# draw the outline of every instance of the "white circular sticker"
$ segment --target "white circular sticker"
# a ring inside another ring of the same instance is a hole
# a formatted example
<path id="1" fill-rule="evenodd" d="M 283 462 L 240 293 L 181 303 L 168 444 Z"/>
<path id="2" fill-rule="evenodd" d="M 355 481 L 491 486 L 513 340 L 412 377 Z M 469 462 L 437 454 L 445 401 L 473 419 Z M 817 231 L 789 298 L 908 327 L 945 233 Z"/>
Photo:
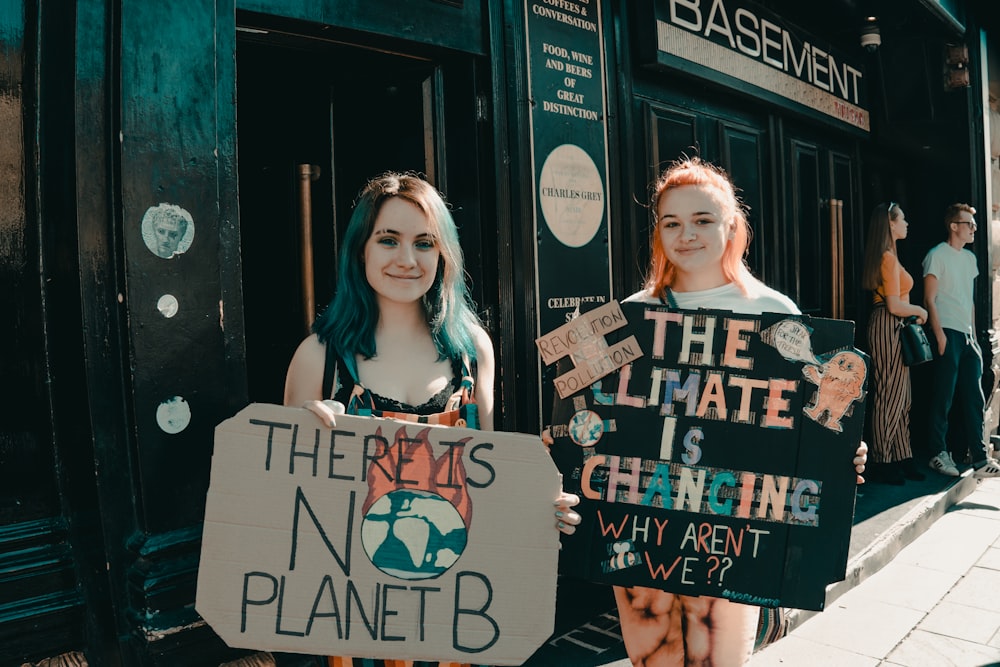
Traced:
<path id="1" fill-rule="evenodd" d="M 547 157 L 542 168 L 539 185 L 539 195 L 543 216 L 548 227 L 557 240 L 569 247 L 580 247 L 588 243 L 599 230 L 605 211 L 605 198 L 604 185 L 596 164 L 584 150 L 574 144 L 564 144 L 554 149 Z"/>
<path id="2" fill-rule="evenodd" d="M 168 318 L 172 318 L 178 312 L 179 306 L 177 298 L 170 294 L 165 294 L 158 299 L 157 308 L 163 317 Z"/>
<path id="3" fill-rule="evenodd" d="M 162 402 L 157 408 L 156 415 L 157 423 L 163 431 L 169 434 L 175 434 L 184 430 L 190 422 L 191 416 L 190 408 L 187 402 L 180 396 L 175 396 Z"/>

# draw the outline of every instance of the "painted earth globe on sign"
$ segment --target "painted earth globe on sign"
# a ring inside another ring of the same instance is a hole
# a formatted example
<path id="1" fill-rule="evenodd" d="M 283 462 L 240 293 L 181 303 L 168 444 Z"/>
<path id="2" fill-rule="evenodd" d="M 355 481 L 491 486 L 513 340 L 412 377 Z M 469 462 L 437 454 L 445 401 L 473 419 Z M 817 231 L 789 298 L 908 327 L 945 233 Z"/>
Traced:
<path id="1" fill-rule="evenodd" d="M 588 410 L 580 410 L 573 415 L 568 426 L 568 431 L 573 442 L 582 447 L 593 447 L 601 438 L 604 431 L 604 422 L 595 412 Z"/>
<path id="2" fill-rule="evenodd" d="M 400 489 L 388 493 L 375 501 L 364 516 L 361 533 L 362 541 L 367 556 L 378 569 L 389 575 L 400 579 L 415 580 L 434 578 L 446 572 L 460 557 L 467 543 L 467 529 L 459 512 L 449 501 L 434 493 L 412 489 Z"/>

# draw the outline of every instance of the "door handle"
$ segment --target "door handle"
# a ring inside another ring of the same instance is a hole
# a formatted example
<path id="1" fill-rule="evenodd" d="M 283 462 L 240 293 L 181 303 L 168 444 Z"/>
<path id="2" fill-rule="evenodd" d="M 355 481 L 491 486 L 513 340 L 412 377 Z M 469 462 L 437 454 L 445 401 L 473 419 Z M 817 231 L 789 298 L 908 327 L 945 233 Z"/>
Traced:
<path id="1" fill-rule="evenodd" d="M 299 218 L 302 298 L 303 316 L 306 336 L 310 333 L 316 311 L 313 260 L 311 196 L 311 183 L 320 177 L 320 166 L 308 164 L 298 164 L 296 168 L 298 180 L 299 202 Z"/>
<path id="2" fill-rule="evenodd" d="M 843 319 L 845 312 L 843 281 L 843 210 L 844 204 L 843 200 L 831 198 L 829 202 L 829 211 L 831 258 L 831 316 L 836 319 Z"/>

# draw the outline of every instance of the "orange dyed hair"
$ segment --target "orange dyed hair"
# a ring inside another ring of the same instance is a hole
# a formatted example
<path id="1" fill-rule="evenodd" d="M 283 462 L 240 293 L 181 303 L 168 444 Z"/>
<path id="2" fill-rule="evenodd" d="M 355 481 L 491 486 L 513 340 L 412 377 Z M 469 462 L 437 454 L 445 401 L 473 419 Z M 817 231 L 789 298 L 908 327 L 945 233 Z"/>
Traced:
<path id="1" fill-rule="evenodd" d="M 667 168 L 653 185 L 651 208 L 653 220 L 651 235 L 651 258 L 649 271 L 644 286 L 654 295 L 663 295 L 666 287 L 670 287 L 674 282 L 676 270 L 666 256 L 658 230 L 658 204 L 664 194 L 673 189 L 685 186 L 696 186 L 715 190 L 730 214 L 733 236 L 728 242 L 722 258 L 722 269 L 726 279 L 746 291 L 745 278 L 750 274 L 745 262 L 751 235 L 745 206 L 736 194 L 735 188 L 728 174 L 722 168 L 695 157 L 676 161 Z"/>

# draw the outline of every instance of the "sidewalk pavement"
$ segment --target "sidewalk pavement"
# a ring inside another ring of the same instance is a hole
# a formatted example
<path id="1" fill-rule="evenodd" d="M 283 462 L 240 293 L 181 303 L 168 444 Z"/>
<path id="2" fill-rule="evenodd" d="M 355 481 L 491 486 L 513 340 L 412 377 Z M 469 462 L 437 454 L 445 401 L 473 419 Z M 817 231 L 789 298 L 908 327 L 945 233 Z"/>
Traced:
<path id="1" fill-rule="evenodd" d="M 787 637 L 755 654 L 751 667 L 874 667 L 879 665 L 905 667 L 983 667 L 1000 665 L 1000 479 L 976 481 L 967 473 L 952 488 L 961 496 L 966 486 L 972 492 L 953 505 L 885 565 L 832 600 L 835 590 L 828 590 L 828 609 L 800 622 Z M 896 525 L 896 532 L 906 530 L 906 522 Z"/>
<path id="2" fill-rule="evenodd" d="M 905 666 L 1000 665 L 1000 480 L 977 481 L 968 470 L 957 479 L 927 471 L 926 479 L 897 486 L 870 483 L 859 486 L 845 579 L 828 587 L 824 613 L 796 610 L 789 615 L 791 635 L 754 655 L 751 667 L 808 667 L 868 665 Z M 557 600 L 556 633 L 523 667 L 630 667 L 624 648 L 610 587 L 576 581 L 561 583 Z M 958 614 L 965 607 L 980 608 L 971 620 Z M 961 631 L 947 637 L 948 622 L 956 624 Z M 945 642 L 945 646 L 916 644 L 931 639 Z M 923 662 L 903 660 L 913 650 Z M 893 661 L 880 661 L 892 652 Z M 973 592 L 983 599 L 968 600 Z"/>

